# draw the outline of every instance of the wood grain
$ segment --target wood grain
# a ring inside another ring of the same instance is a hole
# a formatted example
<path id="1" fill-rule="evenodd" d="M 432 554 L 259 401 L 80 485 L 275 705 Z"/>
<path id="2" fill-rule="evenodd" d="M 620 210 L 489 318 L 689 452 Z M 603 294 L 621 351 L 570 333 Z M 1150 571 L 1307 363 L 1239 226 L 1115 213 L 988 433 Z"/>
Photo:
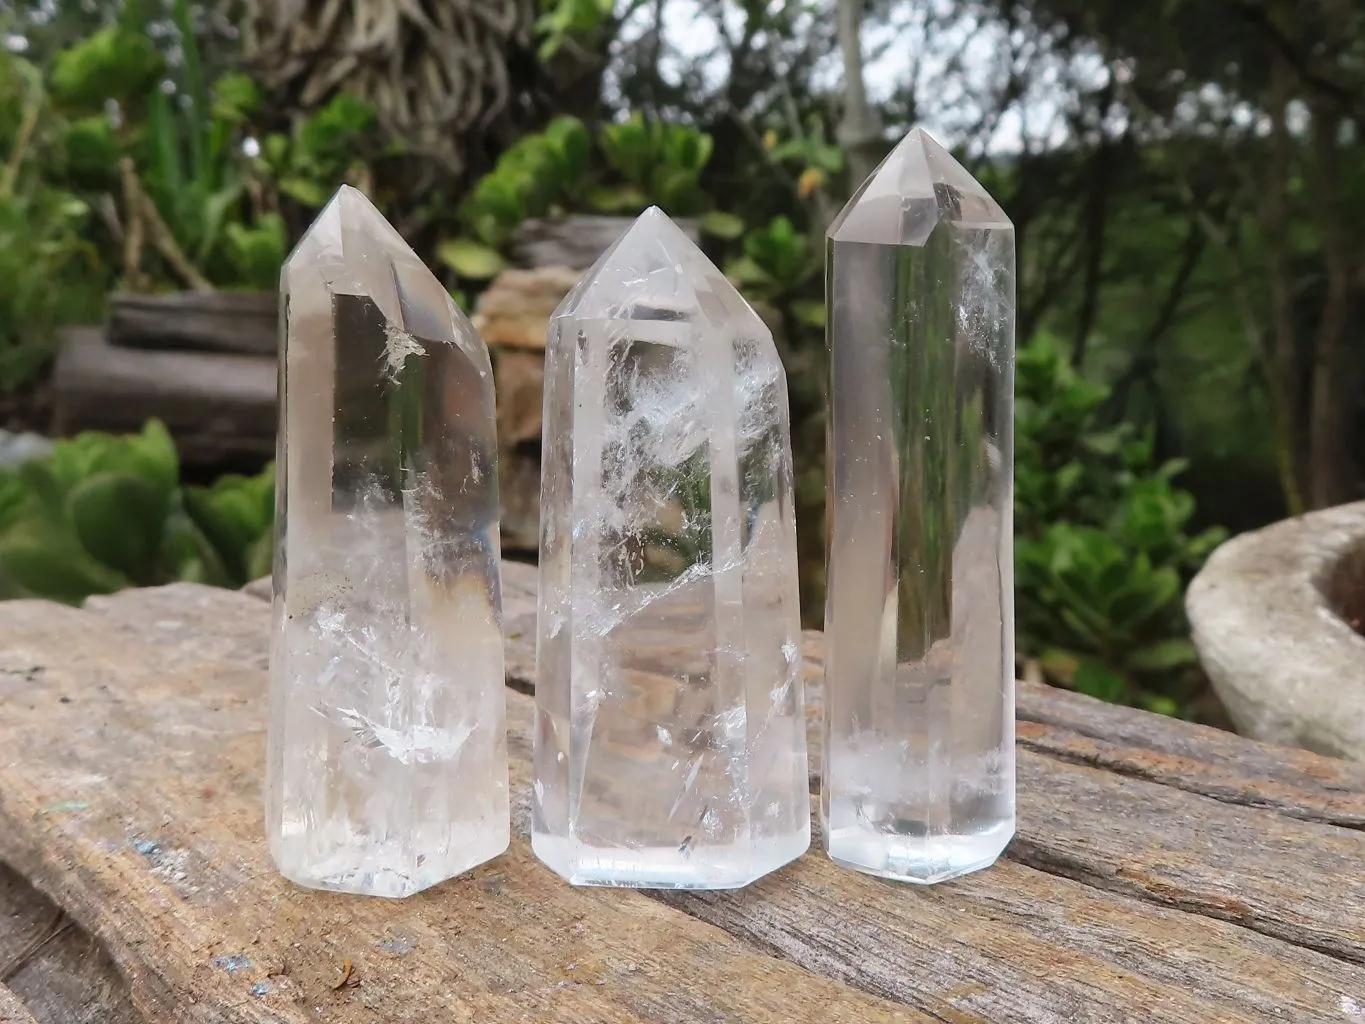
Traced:
<path id="1" fill-rule="evenodd" d="M 261 832 L 260 792 L 264 726 L 266 605 L 244 595 L 180 584 L 157 591 L 128 591 L 80 611 L 38 602 L 11 602 L 0 608 L 0 748 L 15 755 L 0 767 L 0 854 L 101 940 L 130 984 L 133 999 L 149 1020 L 287 1022 L 314 1020 L 319 1006 L 331 1021 L 819 1021 L 823 1022 L 930 1021 L 930 1017 L 804 970 L 635 891 L 570 888 L 537 863 L 520 837 L 506 856 L 405 902 L 305 892 L 282 880 L 269 862 Z M 524 763 L 514 781 L 523 792 L 528 782 Z"/>
<path id="2" fill-rule="evenodd" d="M 56 906 L 11 869 L 0 864 L 0 985 L 8 986 L 39 1024 L 143 1024 L 143 1017 L 132 1007 L 128 986 L 105 951 Z"/>
<path id="3" fill-rule="evenodd" d="M 1155 715 L 1144 714 L 1052 687 L 1020 684 L 1018 706 L 1018 739 L 1038 752 L 1195 792 L 1229 803 L 1267 808 L 1291 817 L 1365 829 L 1365 764 L 1320 755 L 1299 749 L 1256 742 L 1229 732 Z"/>
<path id="4" fill-rule="evenodd" d="M 1229 805 L 1176 788 L 1063 762 L 1021 749 L 1018 765 L 1020 827 L 1007 855 L 1023 863 L 1106 889 L 1226 921 L 1355 963 L 1365 963 L 1365 833 L 1333 826 L 1300 821 L 1256 808 Z"/>
<path id="5" fill-rule="evenodd" d="M 1173 752 L 1148 779 L 1129 777 L 1071 762 L 1088 738 L 1051 725 L 1051 747 L 1065 752 L 1065 760 L 1024 749 L 1019 752 L 1019 831 L 1006 856 L 1046 872 L 1203 917 L 1220 919 L 1285 941 L 1283 946 L 1262 948 L 1262 955 L 1284 956 L 1297 945 L 1355 963 L 1365 962 L 1365 834 L 1270 812 L 1257 805 L 1271 802 L 1279 813 L 1294 807 L 1344 810 L 1365 799 L 1365 787 L 1348 790 L 1354 767 L 1301 751 L 1270 768 L 1280 751 L 1244 739 L 1083 698 L 1057 700 L 1046 694 L 1021 693 L 1021 707 L 1035 697 L 1040 711 L 1082 719 L 1081 708 L 1098 712 L 1093 727 L 1135 743 L 1145 737 L 1151 749 Z M 534 664 L 533 576 L 519 568 L 505 574 L 509 673 L 532 673 Z M 812 750 L 818 749 L 821 672 L 820 636 L 807 635 Z M 1267 789 L 1281 800 L 1255 800 L 1255 780 L 1249 770 L 1233 771 L 1239 751 L 1249 765 L 1265 764 L 1274 777 Z M 1198 778 L 1207 779 L 1220 770 L 1224 787 L 1215 795 L 1226 797 L 1233 777 L 1243 800 L 1226 802 L 1194 791 Z M 1184 761 L 1205 769 L 1191 781 L 1178 775 Z M 1337 999 L 1359 997 L 1327 988 L 1322 1013 Z M 1175 926 L 1151 921 L 1147 941 Z M 1341 966 L 1315 960 L 1313 970 L 1335 972 Z M 1264 965 L 1238 987 L 1266 977 Z M 1194 978 L 1216 969 L 1216 962 L 1205 962 Z M 1168 919 L 1186 923 L 1186 914 Z M 1174 736 L 1161 738 L 1169 725 Z M 844 919 L 829 919 L 836 929 Z M 959 885 L 980 885 L 976 878 Z M 844 884 L 839 898 L 852 891 Z"/>
<path id="6" fill-rule="evenodd" d="M 273 292 L 176 292 L 158 294 L 116 293 L 110 296 L 109 337 L 111 344 L 124 347 L 233 352 L 275 356 L 278 344 L 279 297 Z"/>
<path id="7" fill-rule="evenodd" d="M 110 345 L 99 328 L 75 327 L 62 331 L 62 346 L 53 368 L 55 430 L 64 435 L 86 429 L 139 430 L 150 415 L 161 419 L 175 436 L 183 460 L 207 461 L 233 454 L 270 457 L 275 449 L 277 369 L 274 356 L 120 348 Z"/>
<path id="8" fill-rule="evenodd" d="M 1360 829 L 1365 827 L 1365 765 L 1292 748 L 1258 742 L 1229 732 L 1115 705 L 1055 687 L 1019 682 L 1016 694 L 1017 739 L 1021 745 L 1062 760 L 1068 760 L 1190 791 L 1223 802 L 1265 808 L 1291 817 Z M 823 678 L 823 637 L 817 632 L 807 631 L 804 651 L 811 685 L 818 688 Z M 519 578 L 517 592 L 527 591 L 534 601 L 534 578 Z"/>
<path id="9" fill-rule="evenodd" d="M 38 1024 L 7 986 L 0 984 L 0 1024 Z"/>
<path id="10" fill-rule="evenodd" d="M 1274 859 L 1221 862 L 1246 844 L 1217 820 L 1208 839 L 1211 866 L 1185 864 L 1171 856 L 1177 843 L 1141 815 L 1152 790 L 1162 787 L 1026 753 L 1020 770 L 1024 828 L 1015 846 L 1047 870 L 1007 861 L 974 877 L 923 890 L 897 886 L 837 868 L 815 849 L 791 866 L 740 892 L 662 895 L 654 897 L 809 970 L 913 1007 L 943 1021 L 1149 1021 L 1350 1020 L 1341 1007 L 1365 1004 L 1365 970 L 1309 949 L 1256 932 L 1244 926 L 1327 930 L 1336 922 L 1349 937 L 1353 923 L 1299 896 L 1300 888 L 1267 885 L 1263 868 L 1306 875 L 1308 886 L 1323 883 L 1314 829 L 1345 838 L 1343 871 L 1364 874 L 1359 834 L 1302 823 L 1250 808 L 1228 807 L 1172 788 L 1168 796 L 1204 811 L 1283 829 L 1303 840 L 1303 848 L 1277 850 Z M 514 674 L 530 671 L 534 643 L 533 566 L 506 565 L 504 579 L 508 663 Z M 175 625 L 148 628 L 160 615 L 153 607 L 186 609 L 192 604 L 163 589 L 94 600 L 91 608 L 158 645 L 174 644 Z M 182 633 L 215 645 L 214 656 L 260 665 L 266 638 L 231 622 L 231 614 L 205 611 L 193 625 L 181 623 Z M 509 695 L 509 724 L 518 835 L 526 836 L 531 701 L 515 692 Z M 1172 899 L 1181 872 L 1192 873 L 1186 888 L 1204 896 L 1247 871 L 1248 899 L 1261 918 L 1224 922 L 1227 907 Z M 1094 812 L 1064 813 L 1075 796 L 1091 799 L 1094 786 L 1100 805 Z M 1147 872 L 1171 888 L 1150 893 L 1135 882 Z M 1092 845 L 1097 853 L 1062 864 L 1063 855 Z M 1355 903 L 1336 886 L 1343 914 Z"/>

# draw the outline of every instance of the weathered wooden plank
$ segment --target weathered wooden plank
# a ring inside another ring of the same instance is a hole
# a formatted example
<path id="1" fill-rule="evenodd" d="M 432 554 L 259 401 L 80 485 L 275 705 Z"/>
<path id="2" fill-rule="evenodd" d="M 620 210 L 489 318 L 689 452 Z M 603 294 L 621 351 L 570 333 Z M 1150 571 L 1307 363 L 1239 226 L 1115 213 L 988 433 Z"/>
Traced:
<path id="1" fill-rule="evenodd" d="M 1021 749 L 1018 767 L 1020 829 L 1007 854 L 1015 860 L 1100 887 L 1226 921 L 1355 963 L 1365 963 L 1365 833 L 1334 826 L 1302 821 L 1259 809 L 1226 804 L 1179 789 L 1066 762 Z"/>
<path id="2" fill-rule="evenodd" d="M 18 999 L 6 986 L 0 984 L 0 1024 L 38 1024 Z"/>
<path id="3" fill-rule="evenodd" d="M 740 893 L 662 895 L 658 898 L 818 972 L 921 1009 L 942 1020 L 1021 1021 L 1228 1021 L 1337 1018 L 1343 1005 L 1365 1004 L 1365 970 L 1234 925 L 1108 892 L 1011 862 L 955 884 L 921 891 L 891 885 L 837 868 L 817 851 Z M 533 566 L 504 566 L 504 600 L 509 665 L 514 673 L 528 673 L 534 638 Z M 530 749 L 530 700 L 516 693 L 508 696 L 514 776 L 524 788 Z M 1088 770 L 1032 756 L 1042 775 L 1025 782 L 1025 820 L 1033 819 L 1029 801 L 1062 801 L 1047 772 L 1083 773 Z M 1097 817 L 1076 816 L 1072 831 L 1113 829 L 1114 807 Z M 1124 830 L 1136 863 L 1161 834 Z M 1120 796 L 1131 781 L 1092 772 L 1109 781 Z M 1295 828 L 1311 827 L 1258 812 L 1245 812 Z M 1301 851 L 1282 860 L 1283 869 L 1297 872 Z M 516 820 L 522 835 L 526 829 L 524 800 Z M 147 617 L 140 612 L 123 621 L 128 629 Z M 133 601 L 124 594 L 99 604 Z M 137 600 L 145 602 L 158 592 L 141 592 Z"/>
<path id="4" fill-rule="evenodd" d="M 556 220 L 527 219 L 516 229 L 511 240 L 512 257 L 520 266 L 530 268 L 563 267 L 581 271 L 591 267 L 602 253 L 619 239 L 632 223 L 631 217 L 583 215 L 576 215 Z M 695 243 L 700 241 L 699 223 L 690 219 L 680 219 L 677 224 Z"/>
<path id="5" fill-rule="evenodd" d="M 1017 737 L 1022 745 L 1050 755 L 1198 793 L 1224 802 L 1266 808 L 1289 816 L 1355 828 L 1365 828 L 1365 765 L 1291 748 L 1262 743 L 1228 732 L 1112 704 L 1055 687 L 1019 682 L 1017 694 Z M 819 632 L 808 632 L 804 652 L 812 685 L 818 686 L 823 677 L 823 640 Z M 529 587 L 529 598 L 534 601 L 534 578 L 518 578 L 519 592 Z"/>
<path id="6" fill-rule="evenodd" d="M 1225 731 L 1135 711 L 1048 686 L 1020 684 L 1018 706 L 1018 738 L 1036 751 L 1203 794 L 1228 803 L 1268 808 L 1288 816 L 1365 829 L 1365 764 L 1327 757 L 1299 749 L 1260 743 Z"/>
<path id="7" fill-rule="evenodd" d="M 249 353 L 274 356 L 278 345 L 278 296 L 273 292 L 177 292 L 156 294 L 116 293 L 110 297 L 109 336 L 112 345 L 126 347 Z"/>
<path id="8" fill-rule="evenodd" d="M 175 436 L 183 459 L 208 461 L 229 454 L 269 457 L 274 451 L 277 370 L 274 357 L 238 354 L 144 350 L 111 346 L 98 328 L 76 327 L 67 329 L 53 371 L 54 417 L 57 433 L 66 434 L 86 429 L 119 430 L 139 429 L 150 415 L 161 419 Z"/>
<path id="9" fill-rule="evenodd" d="M 63 913 L 10 868 L 0 864 L 0 990 L 6 985 L 40 1024 L 144 1024 L 144 1018 L 133 1008 L 126 981 L 120 976 L 106 952 Z"/>
<path id="10" fill-rule="evenodd" d="M 302 891 L 277 876 L 265 851 L 260 822 L 260 767 L 263 762 L 265 605 L 240 594 L 182 585 L 155 592 L 128 592 L 79 611 L 37 602 L 11 602 L 0 608 L 0 747 L 15 756 L 0 767 L 0 853 L 103 941 L 130 982 L 134 998 L 151 1020 L 285 1022 L 313 1020 L 319 1006 L 329 1020 L 556 1021 L 577 1022 L 730 1020 L 925 1021 L 932 1019 L 756 951 L 721 931 L 634 891 L 572 889 L 535 862 L 524 839 L 484 868 L 403 902 Z M 41 808 L 64 804 L 70 812 L 44 815 Z M 515 784 L 524 793 L 528 781 L 523 763 Z M 135 614 L 126 602 L 150 602 Z M 132 623 L 151 623 L 141 636 Z"/>

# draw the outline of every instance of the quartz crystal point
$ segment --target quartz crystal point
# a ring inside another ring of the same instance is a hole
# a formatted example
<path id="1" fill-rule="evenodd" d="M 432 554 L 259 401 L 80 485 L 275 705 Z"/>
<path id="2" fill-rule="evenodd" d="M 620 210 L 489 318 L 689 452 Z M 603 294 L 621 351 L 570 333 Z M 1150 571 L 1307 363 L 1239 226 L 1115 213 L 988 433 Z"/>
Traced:
<path id="1" fill-rule="evenodd" d="M 1006 846 L 1014 829 L 1012 474 L 1014 339 L 1014 234 L 1011 222 L 983 188 L 929 134 L 915 128 L 869 177 L 829 228 L 827 237 L 830 373 L 825 719 L 821 808 L 828 854 L 838 863 L 874 874 L 914 882 L 935 882 L 988 866 Z"/>
<path id="2" fill-rule="evenodd" d="M 282 332 L 266 823 L 272 855 L 282 874 L 303 886 L 400 898 L 455 875 L 506 850 L 509 832 L 493 389 L 487 349 L 442 286 L 360 191 L 343 186 L 283 266 L 281 305 Z"/>
<path id="3" fill-rule="evenodd" d="M 748 304 L 676 225 L 657 209 L 649 209 L 602 258 L 555 312 L 549 327 L 545 391 L 532 841 L 535 854 L 572 883 L 667 888 L 726 888 L 745 885 L 806 851 L 810 833 L 791 451 L 785 376 L 771 334 Z"/>

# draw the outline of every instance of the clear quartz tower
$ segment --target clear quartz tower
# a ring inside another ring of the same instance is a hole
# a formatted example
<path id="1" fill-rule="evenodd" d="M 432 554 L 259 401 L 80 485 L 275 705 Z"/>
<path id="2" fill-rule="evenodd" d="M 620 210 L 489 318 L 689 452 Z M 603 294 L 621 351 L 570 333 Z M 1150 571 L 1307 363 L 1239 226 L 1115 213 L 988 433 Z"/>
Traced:
<path id="1" fill-rule="evenodd" d="M 532 843 L 537 856 L 573 883 L 668 888 L 727 888 L 745 885 L 806 851 L 810 832 L 789 417 L 785 376 L 771 334 L 748 304 L 677 226 L 657 209 L 649 209 L 601 259 L 556 311 L 549 328 L 545 392 Z"/>
<path id="2" fill-rule="evenodd" d="M 869 177 L 829 228 L 827 242 L 830 378 L 826 703 L 821 807 L 828 854 L 840 864 L 882 876 L 924 884 L 983 868 L 998 858 L 1014 829 L 1012 446 L 1014 347 L 1014 233 L 1010 221 L 983 188 L 929 134 L 915 128 Z"/>
<path id="3" fill-rule="evenodd" d="M 343 186 L 320 215 L 283 266 L 281 303 L 280 400 L 266 813 L 270 850 L 282 874 L 303 886 L 400 898 L 451 877 L 506 850 L 509 830 L 493 386 L 487 349 L 441 285 L 360 191 Z"/>

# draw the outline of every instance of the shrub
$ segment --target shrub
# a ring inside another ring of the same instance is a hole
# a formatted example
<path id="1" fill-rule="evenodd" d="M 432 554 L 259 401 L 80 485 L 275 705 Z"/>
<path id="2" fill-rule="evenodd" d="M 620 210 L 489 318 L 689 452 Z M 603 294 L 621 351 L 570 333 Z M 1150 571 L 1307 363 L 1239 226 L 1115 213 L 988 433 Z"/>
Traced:
<path id="1" fill-rule="evenodd" d="M 273 505 L 273 472 L 269 468 L 258 477 L 225 477 L 211 488 L 181 487 L 176 449 L 164 427 L 153 419 L 140 434 L 118 436 L 91 431 L 57 443 L 51 455 L 0 473 L 0 598 L 40 597 L 77 605 L 90 595 L 186 579 L 234 588 L 269 570 Z"/>
<path id="2" fill-rule="evenodd" d="M 1016 582 L 1019 649 L 1022 656 L 1036 659 L 1049 679 L 1105 700 L 1135 704 L 1168 714 L 1181 713 L 1202 680 L 1182 607 L 1185 584 L 1227 532 L 1216 527 L 1191 535 L 1187 529 L 1196 508 L 1192 495 L 1173 484 L 1185 465 L 1175 460 L 1157 465 L 1153 438 L 1130 423 L 1103 425 L 1102 412 L 1109 388 L 1078 377 L 1052 340 L 1043 337 L 1019 353 L 1016 384 Z"/>

